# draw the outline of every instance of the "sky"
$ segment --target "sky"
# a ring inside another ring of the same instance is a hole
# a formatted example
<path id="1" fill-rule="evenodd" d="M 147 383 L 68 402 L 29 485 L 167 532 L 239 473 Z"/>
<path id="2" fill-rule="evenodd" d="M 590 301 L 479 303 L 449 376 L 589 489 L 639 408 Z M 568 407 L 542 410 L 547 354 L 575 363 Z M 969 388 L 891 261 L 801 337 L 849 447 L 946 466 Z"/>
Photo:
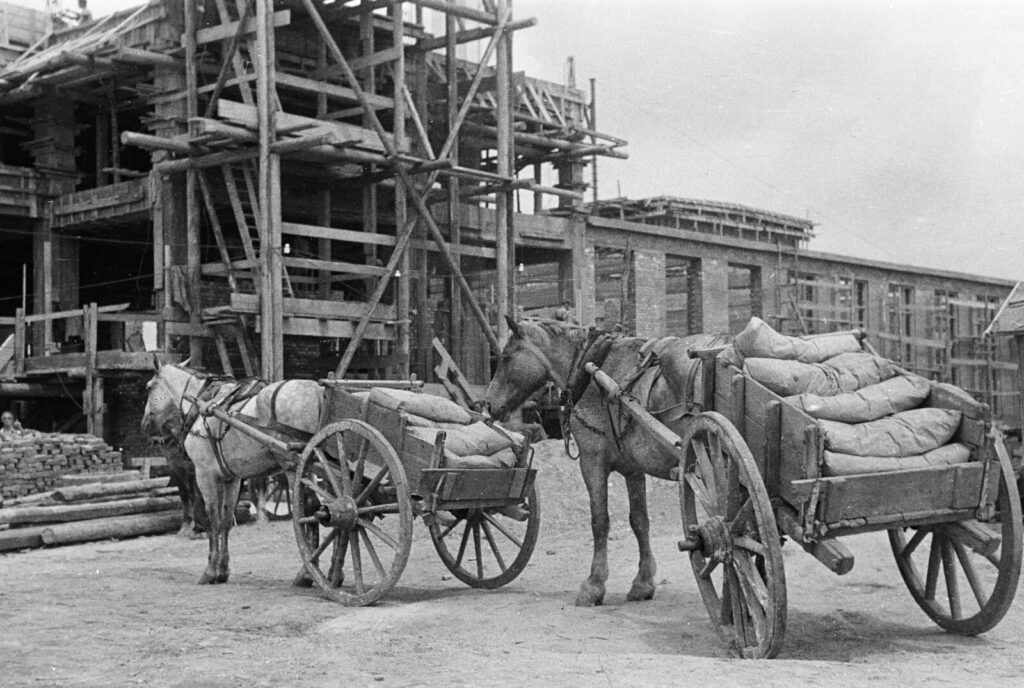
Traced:
<path id="1" fill-rule="evenodd" d="M 539 25 L 516 33 L 513 68 L 550 81 L 564 81 L 566 58 L 574 57 L 578 87 L 589 88 L 589 78 L 597 79 L 598 130 L 628 140 L 629 159 L 599 162 L 599 197 L 671 195 L 735 203 L 810 219 L 818 225 L 810 249 L 871 259 L 1024 280 L 1024 3 L 1017 0 L 615 0 L 512 0 L 516 19 L 535 17 Z M 131 0 L 89 0 L 96 16 L 138 3 Z"/>

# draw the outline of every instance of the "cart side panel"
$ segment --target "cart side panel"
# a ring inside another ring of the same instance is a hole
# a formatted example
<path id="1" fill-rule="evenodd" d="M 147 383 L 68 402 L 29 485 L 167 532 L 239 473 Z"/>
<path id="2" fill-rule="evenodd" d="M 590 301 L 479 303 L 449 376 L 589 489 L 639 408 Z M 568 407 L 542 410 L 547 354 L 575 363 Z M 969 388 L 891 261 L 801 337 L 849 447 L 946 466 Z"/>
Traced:
<path id="1" fill-rule="evenodd" d="M 983 463 L 973 462 L 949 466 L 811 480 L 796 481 L 791 485 L 795 498 L 810 496 L 817 483 L 820 494 L 817 511 L 817 535 L 832 534 L 873 529 L 912 522 L 951 520 L 971 515 L 978 506 L 984 470 Z"/>

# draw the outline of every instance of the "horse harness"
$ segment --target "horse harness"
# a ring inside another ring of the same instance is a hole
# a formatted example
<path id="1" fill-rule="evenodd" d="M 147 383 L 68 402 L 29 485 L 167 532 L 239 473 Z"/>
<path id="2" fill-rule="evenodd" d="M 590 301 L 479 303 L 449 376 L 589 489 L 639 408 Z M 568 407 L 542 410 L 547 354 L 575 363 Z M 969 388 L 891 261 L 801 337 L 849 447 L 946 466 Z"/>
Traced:
<path id="1" fill-rule="evenodd" d="M 217 408 L 223 409 L 234 417 L 259 430 L 273 432 L 304 441 L 308 441 L 312 434 L 277 421 L 276 408 L 277 397 L 287 381 L 277 386 L 272 393 L 270 403 L 270 422 L 266 423 L 255 417 L 238 411 L 249 401 L 255 397 L 271 383 L 260 378 L 250 377 L 239 380 L 229 377 L 204 377 L 204 383 L 194 400 L 207 402 L 207 413 L 201 413 L 198 403 L 193 403 L 184 417 L 181 432 L 180 441 L 183 447 L 186 433 L 209 441 L 219 468 L 223 474 L 232 479 L 242 478 L 229 467 L 223 453 L 221 443 L 231 429 L 230 425 L 223 423 L 223 432 L 218 436 L 210 426 L 209 419 L 212 414 L 208 409 Z M 193 429 L 196 422 L 201 416 L 206 435 Z"/>
<path id="2" fill-rule="evenodd" d="M 612 345 L 622 336 L 617 333 L 601 332 L 591 328 L 586 343 L 573 363 L 559 402 L 560 424 L 567 455 L 574 460 L 578 459 L 579 454 L 572 455 L 569 442 L 572 435 L 570 424 L 575 405 L 583 395 L 592 380 L 592 376 L 585 369 L 587 363 L 593 363 L 600 368 L 609 355 Z M 640 347 L 638 365 L 620 385 L 622 392 L 648 407 L 654 387 L 662 376 L 661 364 L 654 346 L 661 340 L 649 339 Z M 691 393 L 699 366 L 690 366 L 682 401 L 659 410 L 649 410 L 651 414 L 666 422 L 672 422 L 691 412 L 693 404 Z M 632 419 L 619 406 L 618 423 L 614 420 L 610 401 L 602 395 L 613 439 L 620 456 L 624 455 L 621 438 L 625 434 Z M 605 434 L 601 429 L 593 426 L 577 415 L 578 419 L 587 427 L 598 434 Z M 550 369 L 550 363 L 544 358 L 545 362 Z"/>

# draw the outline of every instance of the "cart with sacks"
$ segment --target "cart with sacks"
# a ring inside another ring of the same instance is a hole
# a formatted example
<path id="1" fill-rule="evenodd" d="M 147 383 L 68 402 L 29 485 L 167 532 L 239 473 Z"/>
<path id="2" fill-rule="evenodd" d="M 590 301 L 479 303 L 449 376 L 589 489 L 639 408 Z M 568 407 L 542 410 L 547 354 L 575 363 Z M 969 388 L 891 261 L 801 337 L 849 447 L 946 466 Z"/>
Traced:
<path id="1" fill-rule="evenodd" d="M 540 508 L 529 440 L 442 397 L 382 386 L 356 392 L 333 380 L 325 380 L 322 428 L 307 442 L 296 463 L 291 498 L 294 529 L 305 571 L 326 596 L 347 605 L 359 606 L 374 603 L 395 586 L 407 562 L 413 538 L 412 527 L 416 516 L 426 522 L 435 551 L 453 576 L 473 588 L 497 588 L 515 579 L 529 563 L 539 532 Z"/>
<path id="2" fill-rule="evenodd" d="M 988 407 L 955 386 L 922 379 L 876 354 L 860 330 L 798 338 L 782 336 L 755 317 L 730 346 L 689 352 L 697 363 L 691 378 L 687 416 L 673 433 L 592 362 L 586 368 L 607 396 L 681 459 L 672 476 L 678 481 L 684 533 L 678 548 L 688 553 L 701 595 L 720 637 L 740 656 L 773 657 L 781 648 L 786 626 L 786 587 L 781 545 L 787 537 L 838 575 L 852 570 L 854 557 L 841 538 L 858 533 L 886 531 L 897 568 L 914 600 L 935 623 L 951 632 L 973 636 L 993 628 L 1011 606 L 1020 573 L 1022 546 L 1021 505 L 1010 459 Z"/>

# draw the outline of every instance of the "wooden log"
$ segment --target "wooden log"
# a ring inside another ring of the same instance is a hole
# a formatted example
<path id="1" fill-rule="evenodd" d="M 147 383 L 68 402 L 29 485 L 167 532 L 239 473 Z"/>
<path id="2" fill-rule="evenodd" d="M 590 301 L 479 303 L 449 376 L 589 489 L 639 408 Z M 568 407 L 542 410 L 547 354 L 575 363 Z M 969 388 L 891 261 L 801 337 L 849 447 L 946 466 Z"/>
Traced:
<path id="1" fill-rule="evenodd" d="M 46 528 L 42 526 L 32 527 L 0 531 L 0 552 L 29 548 L 41 547 L 43 543 L 42 540 L 42 533 Z"/>
<path id="2" fill-rule="evenodd" d="M 154 479 L 105 484 L 94 484 L 63 488 L 53 491 L 53 499 L 59 502 L 77 501 L 144 492 L 168 486 L 169 477 Z"/>
<path id="3" fill-rule="evenodd" d="M 42 542 L 47 545 L 86 542 L 115 538 L 164 533 L 176 530 L 180 527 L 182 520 L 180 509 L 118 517 L 97 519 L 51 526 L 44 529 L 41 534 Z"/>
<path id="4" fill-rule="evenodd" d="M 164 511 L 177 508 L 181 501 L 174 497 L 139 497 L 94 503 L 0 509 L 0 524 L 20 525 L 27 524 L 59 523 L 151 512 Z"/>
<path id="5" fill-rule="evenodd" d="M 130 470 L 107 473 L 78 474 L 64 475 L 61 478 L 61 483 L 63 487 L 79 486 L 84 485 L 100 483 L 113 483 L 135 481 L 142 479 L 140 470 Z"/>
<path id="6" fill-rule="evenodd" d="M 4 500 L 0 502 L 5 508 L 8 507 L 22 505 L 38 505 L 52 501 L 53 495 L 53 490 L 45 492 L 8 499 Z"/>

